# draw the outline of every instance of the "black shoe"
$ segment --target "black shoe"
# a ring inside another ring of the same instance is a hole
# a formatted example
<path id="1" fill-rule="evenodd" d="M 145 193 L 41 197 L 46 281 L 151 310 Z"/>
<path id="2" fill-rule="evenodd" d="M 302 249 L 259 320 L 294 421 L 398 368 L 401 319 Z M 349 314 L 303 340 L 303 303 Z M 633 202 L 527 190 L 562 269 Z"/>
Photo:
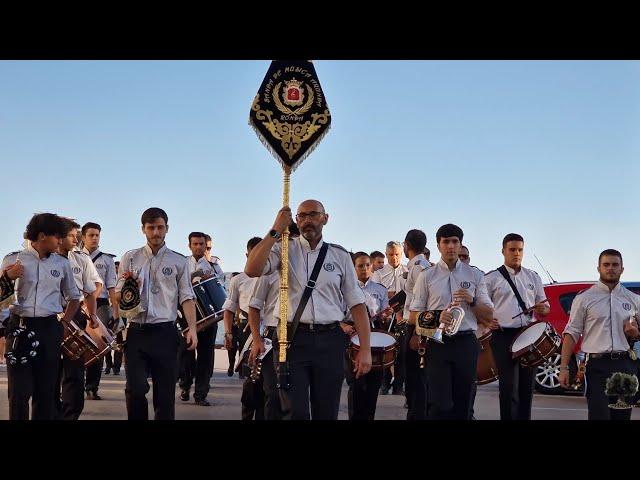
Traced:
<path id="1" fill-rule="evenodd" d="M 380 390 L 380 395 L 388 395 L 390 389 L 387 387 L 382 387 Z"/>
<path id="2" fill-rule="evenodd" d="M 106 368 L 104 372 L 105 375 L 109 375 L 110 373 L 110 368 Z"/>
<path id="3" fill-rule="evenodd" d="M 195 400 L 195 404 L 201 406 L 210 406 L 211 404 L 206 398 L 204 399 L 197 399 Z"/>
<path id="4" fill-rule="evenodd" d="M 227 371 L 227 375 L 230 377 L 231 377 L 235 374 L 234 373 L 233 365 L 230 365 Z"/>
<path id="5" fill-rule="evenodd" d="M 103 399 L 96 393 L 98 392 L 88 391 L 87 390 L 86 395 L 87 400 L 99 400 Z"/>
<path id="6" fill-rule="evenodd" d="M 113 375 L 120 375 L 120 370 L 113 370 Z"/>
<path id="7" fill-rule="evenodd" d="M 189 391 L 187 390 L 181 390 L 180 399 L 183 401 L 188 401 L 190 397 L 189 396 Z"/>
<path id="8" fill-rule="evenodd" d="M 392 391 L 392 395 L 404 395 L 405 391 L 401 388 L 397 389 L 395 387 Z"/>

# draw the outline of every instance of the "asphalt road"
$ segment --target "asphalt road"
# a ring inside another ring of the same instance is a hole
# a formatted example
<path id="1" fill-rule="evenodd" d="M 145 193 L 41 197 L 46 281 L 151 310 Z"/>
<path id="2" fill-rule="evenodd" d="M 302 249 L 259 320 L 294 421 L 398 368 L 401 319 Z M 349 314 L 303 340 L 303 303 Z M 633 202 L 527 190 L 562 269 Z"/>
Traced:
<path id="1" fill-rule="evenodd" d="M 240 420 L 240 401 L 242 382 L 236 375 L 229 378 L 226 374 L 228 362 L 225 350 L 216 350 L 216 366 L 211 383 L 212 388 L 208 398 L 212 405 L 208 407 L 196 406 L 191 398 L 189 402 L 182 402 L 178 397 L 179 389 L 176 393 L 176 420 Z M 80 420 L 91 420 L 126 419 L 126 411 L 124 399 L 124 385 L 125 379 L 123 370 L 120 376 L 103 375 L 99 392 L 102 397 L 101 401 L 87 400 Z M 532 415 L 533 420 L 587 420 L 586 400 L 580 396 L 561 396 L 535 394 Z M 477 420 L 499 420 L 498 391 L 498 384 L 495 382 L 478 388 L 475 406 L 475 416 Z M 407 410 L 403 407 L 404 396 L 385 395 L 379 396 L 376 419 L 395 420 L 405 420 Z M 4 365 L 0 365 L 0 419 L 8 420 L 7 389 L 6 369 Z M 339 419 L 347 420 L 347 390 L 345 382 L 341 399 Z M 640 409 L 634 408 L 632 418 L 640 420 Z M 152 413 L 150 393 L 148 399 Z"/>

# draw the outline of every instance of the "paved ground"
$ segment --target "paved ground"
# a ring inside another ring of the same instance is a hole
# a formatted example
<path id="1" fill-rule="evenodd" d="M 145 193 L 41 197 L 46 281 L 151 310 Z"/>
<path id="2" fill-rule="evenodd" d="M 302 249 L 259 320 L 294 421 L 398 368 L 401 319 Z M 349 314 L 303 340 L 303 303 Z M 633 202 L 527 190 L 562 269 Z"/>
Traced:
<path id="1" fill-rule="evenodd" d="M 242 382 L 236 375 L 230 378 L 225 374 L 228 364 L 226 350 L 216 350 L 216 368 L 211 382 L 212 388 L 209 398 L 212 407 L 201 407 L 194 404 L 192 399 L 188 402 L 183 402 L 176 396 L 176 418 L 194 420 L 206 419 L 217 420 L 232 420 L 240 418 L 240 399 Z M 126 412 L 124 400 L 124 370 L 120 376 L 103 375 L 100 389 L 101 401 L 86 401 L 84 412 L 80 419 L 100 420 L 111 419 L 126 419 Z M 533 419 L 540 420 L 558 419 L 567 420 L 587 420 L 586 400 L 579 396 L 552 396 L 535 394 L 533 405 Z M 475 408 L 475 416 L 478 420 L 499 419 L 499 414 L 497 382 L 478 387 Z M 376 419 L 400 420 L 405 419 L 404 396 L 379 396 Z M 0 419 L 4 420 L 8 419 L 6 371 L 4 365 L 0 365 Z M 339 419 L 347 419 L 346 400 L 347 389 L 345 383 L 341 400 Z M 640 419 L 640 409 L 635 408 L 632 419 Z M 149 396 L 150 411 L 152 411 L 150 394 Z"/>

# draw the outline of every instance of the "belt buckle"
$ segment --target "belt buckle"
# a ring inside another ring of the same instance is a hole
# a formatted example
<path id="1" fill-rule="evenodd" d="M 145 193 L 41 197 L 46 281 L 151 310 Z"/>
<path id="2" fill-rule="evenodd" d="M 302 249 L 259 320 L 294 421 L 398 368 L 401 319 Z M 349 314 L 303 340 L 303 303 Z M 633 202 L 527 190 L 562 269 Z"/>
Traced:
<path id="1" fill-rule="evenodd" d="M 314 324 L 312 323 L 309 324 L 309 329 L 310 331 L 314 331 Z"/>
<path id="2" fill-rule="evenodd" d="M 616 359 L 620 359 L 621 357 L 621 352 L 612 352 L 611 355 L 611 359 L 615 360 Z"/>

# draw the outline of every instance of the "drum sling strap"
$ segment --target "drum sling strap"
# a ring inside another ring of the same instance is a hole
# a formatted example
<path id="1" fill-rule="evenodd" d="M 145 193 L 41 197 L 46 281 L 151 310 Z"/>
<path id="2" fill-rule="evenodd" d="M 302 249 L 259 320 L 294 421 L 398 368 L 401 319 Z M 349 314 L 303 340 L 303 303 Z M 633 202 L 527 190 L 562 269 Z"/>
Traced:
<path id="1" fill-rule="evenodd" d="M 288 332 L 288 345 L 291 345 L 295 334 L 298 327 L 301 316 L 310 298 L 315 285 L 328 250 L 329 244 L 324 241 L 311 274 L 304 291 L 297 309 L 291 323 L 290 329 Z"/>
<path id="2" fill-rule="evenodd" d="M 521 309 L 523 313 L 528 309 L 525 304 L 516 286 L 512 280 L 505 266 L 503 265 L 497 269 L 505 279 L 508 283 L 512 290 Z"/>

